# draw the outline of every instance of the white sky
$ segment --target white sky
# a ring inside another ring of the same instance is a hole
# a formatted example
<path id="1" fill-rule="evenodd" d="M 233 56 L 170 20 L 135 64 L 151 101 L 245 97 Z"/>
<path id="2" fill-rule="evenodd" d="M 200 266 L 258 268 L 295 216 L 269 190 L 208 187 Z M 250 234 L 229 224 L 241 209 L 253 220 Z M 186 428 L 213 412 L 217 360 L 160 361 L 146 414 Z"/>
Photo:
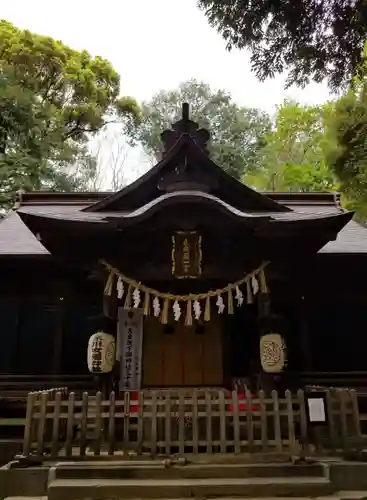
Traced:
<path id="1" fill-rule="evenodd" d="M 162 89 L 176 87 L 180 82 L 193 78 L 204 81 L 214 88 L 223 88 L 230 92 L 236 102 L 242 105 L 261 108 L 270 112 L 288 96 L 303 103 L 315 104 L 325 102 L 329 96 L 325 85 L 312 84 L 305 89 L 293 88 L 284 91 L 284 77 L 279 77 L 260 84 L 251 72 L 248 54 L 243 51 L 226 52 L 224 40 L 208 24 L 203 13 L 197 9 L 195 0 L 0 0 L 0 18 L 9 20 L 19 27 L 59 39 L 76 49 L 86 49 L 92 54 L 108 58 L 121 76 L 121 91 L 123 95 L 131 95 L 139 101 L 148 99 L 156 92 Z M 140 156 L 135 152 L 129 152 L 129 163 L 135 172 Z"/>

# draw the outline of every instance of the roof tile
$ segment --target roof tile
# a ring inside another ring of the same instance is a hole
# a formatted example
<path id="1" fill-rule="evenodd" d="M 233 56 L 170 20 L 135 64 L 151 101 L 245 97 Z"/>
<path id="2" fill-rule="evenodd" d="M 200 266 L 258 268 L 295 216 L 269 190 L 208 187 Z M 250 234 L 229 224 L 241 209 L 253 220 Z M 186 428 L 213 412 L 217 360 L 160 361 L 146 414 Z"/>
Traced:
<path id="1" fill-rule="evenodd" d="M 27 255 L 31 256 L 36 255 L 50 255 L 46 248 L 38 241 L 36 237 L 27 227 L 16 212 L 12 211 L 0 222 L 0 255 L 8 255 L 12 256 L 19 255 Z"/>
<path id="2" fill-rule="evenodd" d="M 19 215 L 13 211 L 0 221 L 0 255 L 49 255 L 48 251 L 22 221 Z M 70 203 L 59 203 L 63 196 L 55 197 L 54 204 L 49 197 L 45 204 L 45 196 L 42 192 L 38 197 L 30 195 L 26 202 L 21 207 L 21 211 L 38 214 L 48 214 L 60 217 L 64 214 L 78 219 L 82 213 L 81 209 L 85 208 L 88 196 L 83 196 L 78 201 L 78 196 L 73 197 Z M 352 220 L 341 230 L 336 240 L 328 243 L 321 249 L 319 253 L 332 253 L 355 254 L 360 253 L 367 254 L 367 228 Z M 325 194 L 323 200 L 318 196 L 301 196 L 296 193 L 284 195 L 276 193 L 277 201 L 282 202 L 297 213 L 308 214 L 336 214 L 342 211 L 336 203 L 334 198 Z M 114 216 L 110 213 L 104 213 L 104 216 Z M 287 215 L 292 217 L 291 213 Z"/>

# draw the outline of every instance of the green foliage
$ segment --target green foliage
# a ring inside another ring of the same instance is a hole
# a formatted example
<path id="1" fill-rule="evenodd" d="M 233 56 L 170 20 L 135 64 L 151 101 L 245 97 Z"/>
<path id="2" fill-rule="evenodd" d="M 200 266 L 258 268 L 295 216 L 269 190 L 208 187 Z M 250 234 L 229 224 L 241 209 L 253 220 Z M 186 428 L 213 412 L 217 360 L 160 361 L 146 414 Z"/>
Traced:
<path id="1" fill-rule="evenodd" d="M 10 202 L 16 190 L 21 188 L 26 190 L 47 188 L 67 190 L 81 188 L 95 170 L 95 163 L 87 152 L 87 141 L 105 125 L 107 115 L 119 120 L 136 121 L 139 116 L 137 104 L 132 98 L 119 98 L 120 77 L 109 62 L 99 57 L 92 58 L 86 51 L 79 52 L 68 47 L 59 41 L 18 29 L 9 22 L 0 20 L 0 203 Z"/>
<path id="2" fill-rule="evenodd" d="M 329 108 L 321 106 L 303 106 L 291 101 L 286 101 L 277 110 L 274 122 L 274 129 L 266 136 L 259 169 L 251 175 L 244 178 L 245 182 L 261 189 L 272 191 L 323 191 L 335 189 L 335 177 L 329 169 L 326 162 L 326 155 L 329 148 L 330 139 L 325 127 L 326 122 L 329 116 Z"/>
<path id="3" fill-rule="evenodd" d="M 356 210 L 362 218 L 367 218 L 367 62 L 358 69 L 358 75 L 354 80 L 353 84 L 348 92 L 333 104 L 333 118 L 329 124 L 329 132 L 334 138 L 333 148 L 329 149 L 328 160 L 330 167 L 341 181 L 341 188 L 347 201 L 348 208 Z M 367 43 L 365 52 L 367 56 Z"/>
<path id="4" fill-rule="evenodd" d="M 163 130 L 170 127 L 173 123 L 181 118 L 182 103 L 187 101 L 190 105 L 190 118 L 209 130 L 211 134 L 211 143 L 210 147 L 212 158 L 230 174 L 239 179 L 246 172 L 256 168 L 259 152 L 263 143 L 263 137 L 270 129 L 270 119 L 266 114 L 256 109 L 240 107 L 233 102 L 230 95 L 223 90 L 213 91 L 207 84 L 193 80 L 180 84 L 178 89 L 167 91 L 163 90 L 158 93 L 148 102 L 143 103 L 141 109 L 141 121 L 139 125 L 131 128 L 129 134 L 132 140 L 141 144 L 146 153 L 156 160 L 160 158 L 162 147 L 160 135 Z"/>
<path id="5" fill-rule="evenodd" d="M 228 47 L 246 48 L 250 50 L 253 69 L 261 80 L 289 69 L 288 84 L 296 83 L 302 86 L 312 79 L 318 82 L 327 79 L 330 86 L 335 89 L 349 82 L 361 60 L 361 55 L 367 32 L 367 9 L 365 0 L 300 0 L 296 2 L 292 0 L 198 0 L 198 5 L 205 13 L 209 21 L 225 39 Z"/>

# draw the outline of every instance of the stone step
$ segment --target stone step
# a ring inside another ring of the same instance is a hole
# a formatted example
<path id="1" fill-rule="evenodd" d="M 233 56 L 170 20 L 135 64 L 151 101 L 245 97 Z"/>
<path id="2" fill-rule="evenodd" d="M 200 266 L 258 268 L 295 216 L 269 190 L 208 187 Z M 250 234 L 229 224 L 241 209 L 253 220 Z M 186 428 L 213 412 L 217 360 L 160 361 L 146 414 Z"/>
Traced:
<path id="1" fill-rule="evenodd" d="M 331 495 L 333 490 L 331 482 L 322 477 L 287 477 L 258 478 L 223 478 L 146 480 L 132 479 L 56 479 L 49 484 L 48 493 L 48 500 L 79 500 L 83 498 L 102 500 L 112 498 L 127 499 L 146 498 L 155 499 L 172 498 L 170 499 L 201 497 L 241 497 L 245 498 L 254 497 L 317 497 Z"/>
<path id="2" fill-rule="evenodd" d="M 340 491 L 336 492 L 329 496 L 324 496 L 312 498 L 312 500 L 367 500 L 367 491 Z M 5 498 L 5 500 L 48 500 L 48 496 L 10 496 Z M 289 500 L 289 497 L 262 497 L 261 500 Z M 292 500 L 311 500 L 310 497 L 292 497 Z M 241 497 L 237 497 L 231 498 L 223 496 L 221 500 L 241 500 Z M 169 499 L 161 499 L 164 500 L 171 500 Z M 184 500 L 182 499 L 174 499 L 177 500 Z"/>
<path id="3" fill-rule="evenodd" d="M 367 491 L 348 491 L 344 492 L 342 491 L 336 493 L 331 496 L 318 497 L 314 498 L 308 497 L 292 497 L 292 500 L 367 500 Z M 5 500 L 48 500 L 48 496 L 14 496 L 12 497 L 6 497 Z M 261 500 L 289 500 L 289 497 L 262 497 Z M 222 497 L 221 500 L 240 500 L 246 497 L 236 497 L 232 498 L 226 497 Z M 167 498 L 161 500 L 172 500 Z M 177 500 L 184 500 L 182 499 L 174 499 Z"/>
<path id="4" fill-rule="evenodd" d="M 7 497 L 3 500 L 48 500 L 48 497 L 46 496 L 13 496 L 9 497 Z"/>
<path id="5" fill-rule="evenodd" d="M 367 498 L 367 491 L 339 491 L 335 493 L 337 500 L 366 500 Z"/>
<path id="6" fill-rule="evenodd" d="M 178 465 L 173 462 L 167 464 L 157 463 L 129 464 L 128 462 L 104 464 L 91 462 L 87 465 L 75 463 L 71 464 L 61 464 L 52 469 L 52 479 L 85 479 L 89 478 L 98 479 L 165 479 L 184 478 L 188 479 L 221 478 L 292 477 L 324 477 L 324 467 L 320 464 L 304 464 L 294 465 L 285 463 L 281 464 L 220 464 L 202 465 L 198 464 Z"/>

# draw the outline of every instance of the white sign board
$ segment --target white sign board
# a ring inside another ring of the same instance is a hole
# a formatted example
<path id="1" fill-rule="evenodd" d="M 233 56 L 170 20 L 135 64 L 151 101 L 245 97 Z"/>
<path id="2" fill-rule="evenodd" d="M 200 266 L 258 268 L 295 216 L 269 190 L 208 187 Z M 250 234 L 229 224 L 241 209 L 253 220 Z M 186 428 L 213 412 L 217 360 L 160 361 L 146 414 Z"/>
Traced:
<path id="1" fill-rule="evenodd" d="M 143 313 L 142 309 L 132 309 L 126 310 L 123 308 L 119 308 L 118 315 L 118 333 L 119 341 L 117 344 L 120 351 L 120 390 L 127 391 L 135 391 L 141 389 L 142 359 L 143 323 Z"/>
<path id="2" fill-rule="evenodd" d="M 308 405 L 308 407 L 309 419 L 311 423 L 322 423 L 326 422 L 325 404 L 324 399 L 320 397 L 320 398 L 314 397 L 316 398 L 311 398 L 307 399 Z"/>

